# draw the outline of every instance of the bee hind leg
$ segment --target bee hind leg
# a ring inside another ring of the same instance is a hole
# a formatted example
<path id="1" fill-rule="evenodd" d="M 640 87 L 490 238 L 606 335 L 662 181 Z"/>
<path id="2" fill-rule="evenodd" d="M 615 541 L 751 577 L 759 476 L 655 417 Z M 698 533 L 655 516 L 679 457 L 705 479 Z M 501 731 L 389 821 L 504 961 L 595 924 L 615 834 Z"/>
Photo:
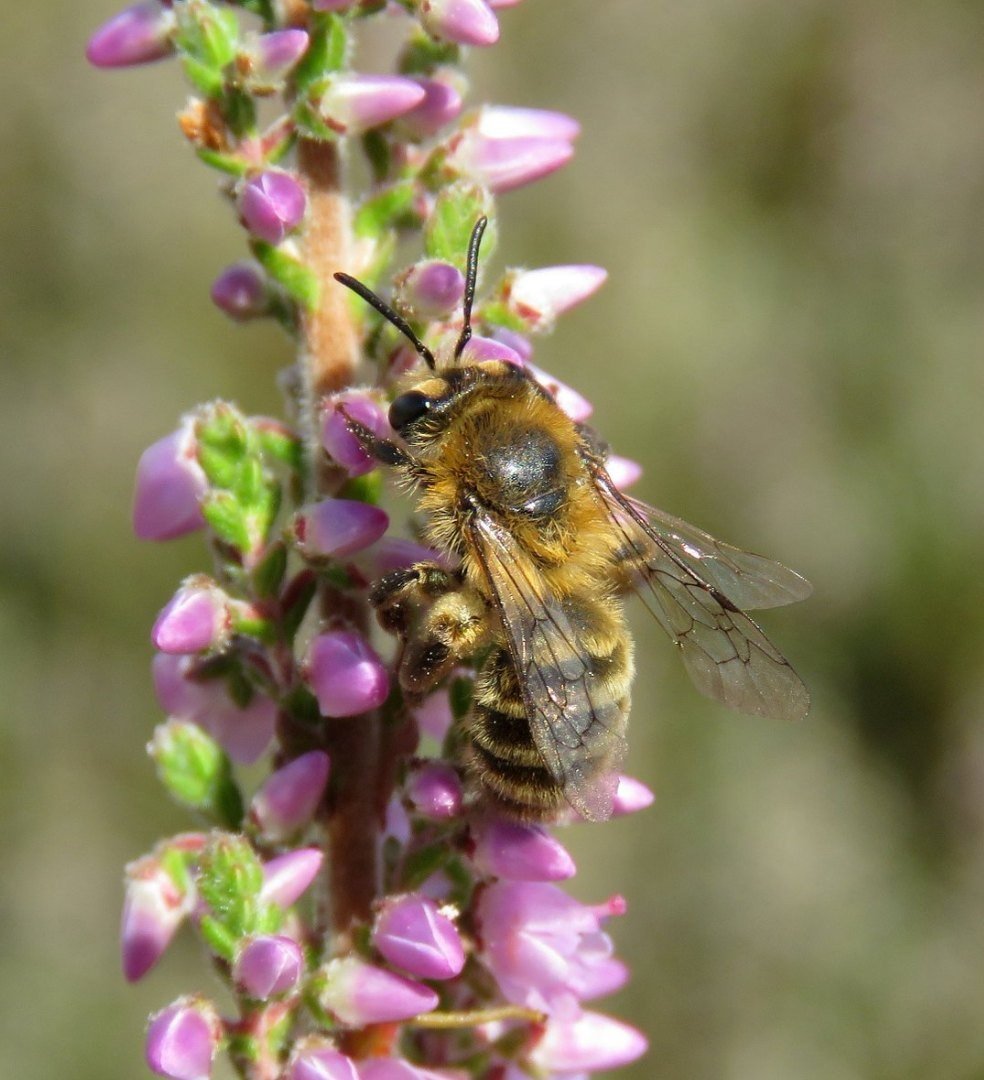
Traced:
<path id="1" fill-rule="evenodd" d="M 488 622 L 486 601 L 474 590 L 467 586 L 459 572 L 450 572 L 436 564 L 422 563 L 387 575 L 378 582 L 370 594 L 370 603 L 375 607 L 380 625 L 401 637 L 403 647 L 398 669 L 399 683 L 406 694 L 413 696 L 425 694 L 449 674 L 454 667 L 474 653 L 486 643 Z"/>

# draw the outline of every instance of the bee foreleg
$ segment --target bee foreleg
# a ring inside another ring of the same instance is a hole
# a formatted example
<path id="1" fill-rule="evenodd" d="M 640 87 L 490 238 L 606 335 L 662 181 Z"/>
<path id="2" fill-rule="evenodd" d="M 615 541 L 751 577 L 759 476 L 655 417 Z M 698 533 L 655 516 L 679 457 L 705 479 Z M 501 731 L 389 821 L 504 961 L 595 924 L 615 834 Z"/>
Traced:
<path id="1" fill-rule="evenodd" d="M 359 442 L 365 452 L 382 464 L 402 468 L 416 480 L 426 479 L 427 471 L 407 450 L 391 440 L 378 437 L 372 430 L 351 416 L 341 405 L 338 409 L 345 417 L 348 430 Z"/>

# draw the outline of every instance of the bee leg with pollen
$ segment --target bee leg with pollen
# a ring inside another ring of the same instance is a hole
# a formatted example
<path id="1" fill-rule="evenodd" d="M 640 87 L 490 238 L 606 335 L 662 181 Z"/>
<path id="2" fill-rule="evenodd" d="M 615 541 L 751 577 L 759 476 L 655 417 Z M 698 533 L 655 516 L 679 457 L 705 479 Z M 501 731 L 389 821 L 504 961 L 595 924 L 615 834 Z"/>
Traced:
<path id="1" fill-rule="evenodd" d="M 403 647 L 398 667 L 399 682 L 405 694 L 416 697 L 426 694 L 451 672 L 453 668 L 485 646 L 489 637 L 488 602 L 476 591 L 464 583 L 462 575 L 431 563 L 420 563 L 411 567 L 392 572 L 376 583 L 370 594 L 370 603 L 376 610 L 380 625 L 399 636 Z"/>

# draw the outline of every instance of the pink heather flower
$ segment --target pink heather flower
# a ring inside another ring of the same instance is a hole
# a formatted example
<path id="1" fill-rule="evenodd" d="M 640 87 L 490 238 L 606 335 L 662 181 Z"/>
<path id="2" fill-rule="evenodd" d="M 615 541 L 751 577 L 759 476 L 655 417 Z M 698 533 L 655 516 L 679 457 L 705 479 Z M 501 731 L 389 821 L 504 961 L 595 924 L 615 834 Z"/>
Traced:
<path id="1" fill-rule="evenodd" d="M 387 803 L 380 841 L 384 843 L 389 839 L 393 839 L 402 847 L 408 844 L 412 834 L 412 827 L 409 816 L 400 798 L 394 795 Z"/>
<path id="2" fill-rule="evenodd" d="M 593 413 L 593 405 L 578 392 L 552 375 L 544 371 L 535 365 L 527 362 L 526 366 L 537 382 L 551 393 L 560 408 L 574 421 L 580 423 L 587 419 Z"/>
<path id="3" fill-rule="evenodd" d="M 231 265 L 221 272 L 212 285 L 209 295 L 216 306 L 236 321 L 245 321 L 265 314 L 269 307 L 269 296 L 266 279 L 261 267 L 253 261 L 242 261 Z"/>
<path id="4" fill-rule="evenodd" d="M 478 363 L 494 360 L 504 361 L 518 367 L 524 367 L 525 363 L 520 353 L 507 344 L 497 339 L 475 335 L 467 343 L 462 353 L 462 360 L 466 363 Z"/>
<path id="5" fill-rule="evenodd" d="M 170 1080 L 209 1080 L 212 1062 L 221 1037 L 221 1023 L 211 1003 L 199 997 L 183 997 L 151 1017 L 147 1032 L 145 1052 L 147 1064 L 153 1072 Z"/>
<path id="6" fill-rule="evenodd" d="M 639 480 L 643 471 L 642 466 L 633 460 L 617 455 L 610 455 L 606 461 L 605 467 L 615 487 L 619 490 L 624 490 L 631 486 Z"/>
<path id="7" fill-rule="evenodd" d="M 360 1063 L 359 1072 L 360 1080 L 465 1080 L 465 1074 L 459 1070 L 450 1071 L 440 1070 L 432 1070 L 413 1065 L 403 1059 L 389 1058 L 372 1058 Z"/>
<path id="8" fill-rule="evenodd" d="M 461 781 L 457 771 L 450 765 L 440 761 L 423 762 L 412 769 L 406 783 L 405 791 L 416 812 L 432 820 L 447 820 L 458 816 L 462 811 L 463 793 Z"/>
<path id="9" fill-rule="evenodd" d="M 453 556 L 425 546 L 405 538 L 385 536 L 366 551 L 360 553 L 356 561 L 357 565 L 370 581 L 375 580 L 393 570 L 406 568 L 420 562 L 436 562 L 449 570 L 457 564 Z"/>
<path id="10" fill-rule="evenodd" d="M 250 808 L 250 819 L 266 838 L 274 842 L 287 840 L 311 821 L 326 786 L 329 772 L 329 757 L 324 751 L 314 750 L 299 756 L 271 774 L 254 796 Z"/>
<path id="11" fill-rule="evenodd" d="M 310 36 L 303 29 L 289 28 L 260 35 L 254 39 L 248 53 L 252 62 L 251 79 L 265 83 L 274 83 L 283 78 L 297 63 L 307 50 Z"/>
<path id="12" fill-rule="evenodd" d="M 580 124 L 576 119 L 566 114 L 550 110 L 518 107 L 485 105 L 480 109 L 477 120 L 477 129 L 485 138 L 492 139 L 531 137 L 572 142 L 580 135 Z"/>
<path id="13" fill-rule="evenodd" d="M 488 3 L 483 0 L 420 0 L 420 15 L 423 26 L 432 36 L 463 45 L 487 46 L 495 43 L 499 37 L 498 22 Z"/>
<path id="14" fill-rule="evenodd" d="M 361 0 L 312 0 L 312 10 L 325 12 L 330 11 L 341 11 L 356 6 Z"/>
<path id="15" fill-rule="evenodd" d="M 445 316 L 454 310 L 461 302 L 464 294 L 465 280 L 463 274 L 454 265 L 438 260 L 424 260 L 413 265 L 397 279 L 397 286 L 404 310 L 408 311 L 411 317 L 433 319 Z"/>
<path id="16" fill-rule="evenodd" d="M 497 877 L 513 881 L 540 882 L 560 881 L 573 877 L 576 872 L 576 865 L 567 850 L 551 835 L 540 827 L 488 817 L 473 829 L 474 849 L 472 853 L 472 860 L 477 869 L 486 876 Z"/>
<path id="17" fill-rule="evenodd" d="M 504 138 L 487 138 L 474 126 L 462 132 L 451 140 L 448 164 L 452 172 L 464 175 L 489 188 L 493 194 L 500 194 L 536 181 L 562 167 L 573 155 L 573 148 L 568 140 L 562 139 L 521 136 Z"/>
<path id="18" fill-rule="evenodd" d="M 557 317 L 584 301 L 600 288 L 607 278 L 607 271 L 600 267 L 591 265 L 564 265 L 517 272 L 511 281 L 508 296 L 508 305 L 515 314 L 535 330 L 550 329 Z"/>
<path id="19" fill-rule="evenodd" d="M 252 764 L 263 754 L 273 737 L 277 715 L 276 703 L 257 691 L 247 706 L 240 708 L 230 697 L 223 679 L 198 680 L 193 677 L 196 664 L 195 657 L 160 653 L 153 659 L 152 672 L 156 695 L 162 708 L 171 716 L 196 723 L 216 739 L 234 761 L 241 764 Z"/>
<path id="20" fill-rule="evenodd" d="M 651 789 L 640 781 L 621 773 L 618 778 L 618 782 L 613 804 L 613 816 L 622 816 L 648 808 L 654 802 L 655 796 Z"/>
<path id="21" fill-rule="evenodd" d="M 493 333 L 494 339 L 502 344 L 507 346 L 514 352 L 519 355 L 524 363 L 528 362 L 533 354 L 533 347 L 529 338 L 513 330 L 501 327 L 496 327 Z"/>
<path id="22" fill-rule="evenodd" d="M 424 90 L 424 96 L 420 103 L 400 117 L 400 127 L 416 138 L 426 138 L 433 135 L 460 115 L 463 106 L 462 89 L 454 71 L 436 73 L 430 78 L 414 77 L 414 81 Z"/>
<path id="23" fill-rule="evenodd" d="M 205 524 L 199 504 L 208 487 L 205 475 L 198 462 L 193 418 L 186 417 L 177 430 L 154 443 L 143 452 L 138 463 L 132 516 L 134 532 L 140 540 L 167 540 L 201 528 Z"/>
<path id="24" fill-rule="evenodd" d="M 263 866 L 263 885 L 260 892 L 260 899 L 265 902 L 273 903 L 283 909 L 291 907 L 309 887 L 319 872 L 323 859 L 323 854 L 318 848 L 302 848 L 293 850 L 269 860 Z"/>
<path id="25" fill-rule="evenodd" d="M 319 502 L 301 508 L 293 520 L 293 531 L 300 553 L 308 559 L 343 558 L 369 547 L 383 536 L 389 525 L 388 515 L 380 508 L 360 501 L 334 498 L 327 498 Z"/>
<path id="26" fill-rule="evenodd" d="M 443 741 L 453 721 L 449 697 L 447 689 L 440 689 L 428 695 L 420 704 L 413 707 L 412 711 L 420 731 L 439 742 Z"/>
<path id="27" fill-rule="evenodd" d="M 360 1080 L 359 1073 L 353 1061 L 335 1049 L 328 1041 L 316 1036 L 309 1036 L 299 1041 L 292 1054 L 283 1080 Z"/>
<path id="28" fill-rule="evenodd" d="M 550 1019 L 543 1035 L 529 1056 L 531 1063 L 548 1073 L 579 1074 L 616 1068 L 636 1060 L 648 1050 L 648 1043 L 644 1035 L 633 1027 L 603 1014 L 586 1011 L 574 1019 Z"/>
<path id="29" fill-rule="evenodd" d="M 288 172 L 271 169 L 250 178 L 244 185 L 239 198 L 239 211 L 244 225 L 253 235 L 270 244 L 280 244 L 302 221 L 306 207 L 306 195 L 299 181 Z"/>
<path id="30" fill-rule="evenodd" d="M 383 969 L 366 963 L 353 955 L 331 961 L 322 969 L 324 984 L 318 994 L 319 1004 L 332 1013 L 344 1024 L 355 1027 L 404 1020 L 433 1010 L 438 1002 L 437 994 L 426 986 Z"/>
<path id="31" fill-rule="evenodd" d="M 357 135 L 386 123 L 406 113 L 421 104 L 425 97 L 425 89 L 414 80 L 400 76 L 359 74 L 333 76 L 323 91 L 318 104 L 318 111 L 327 125 L 341 134 Z"/>
<path id="32" fill-rule="evenodd" d="M 149 0 L 131 6 L 117 13 L 95 31 L 89 40 L 86 50 L 86 57 L 95 67 L 108 68 L 143 64 L 164 58 L 174 52 L 170 37 L 175 25 L 174 13 L 154 0 Z"/>
<path id="33" fill-rule="evenodd" d="M 232 972 L 235 983 L 252 998 L 265 1001 L 285 993 L 295 986 L 304 968 L 304 961 L 300 947 L 292 938 L 282 935 L 261 935 L 246 940 L 237 953 Z"/>
<path id="34" fill-rule="evenodd" d="M 433 901 L 418 895 L 411 894 L 386 900 L 377 915 L 372 935 L 372 942 L 381 955 L 391 964 L 402 969 L 417 978 L 442 980 L 457 976 L 464 967 L 465 955 L 460 936 L 453 922 L 438 910 Z"/>
<path id="35" fill-rule="evenodd" d="M 624 903 L 617 897 L 600 909 L 581 904 L 552 884 L 529 882 L 497 882 L 487 887 L 479 896 L 476 912 L 484 962 L 495 977 L 504 996 L 509 1001 L 555 1015 L 576 1015 L 581 1000 L 610 992 L 623 984 L 628 974 L 624 966 L 612 957 L 612 940 L 601 930 L 601 919 L 624 910 Z"/>
<path id="36" fill-rule="evenodd" d="M 317 698 L 322 714 L 328 717 L 341 717 L 354 716 L 377 707 L 385 701 L 389 692 L 389 677 L 386 667 L 364 637 L 352 631 L 332 631 L 314 637 L 309 647 L 305 666 L 306 678 Z"/>
<path id="37" fill-rule="evenodd" d="M 179 926 L 194 906 L 194 891 L 182 892 L 156 856 L 146 856 L 128 865 L 126 869 L 126 887 L 121 923 L 121 945 L 123 973 L 128 982 L 138 981 L 155 965 L 166 950 Z"/>
<path id="38" fill-rule="evenodd" d="M 153 644 L 162 652 L 176 654 L 190 654 L 212 649 L 220 649 L 228 637 L 232 625 L 227 595 L 207 575 L 194 575 L 186 580 L 159 614 L 154 624 L 151 635 Z"/>
<path id="39" fill-rule="evenodd" d="M 365 392 L 355 391 L 345 391 L 327 399 L 321 411 L 321 437 L 322 445 L 331 458 L 351 476 L 363 475 L 376 467 L 376 462 L 364 449 L 349 429 L 346 415 L 368 428 L 378 437 L 384 438 L 391 437 L 393 433 L 384 410 L 376 400 Z"/>

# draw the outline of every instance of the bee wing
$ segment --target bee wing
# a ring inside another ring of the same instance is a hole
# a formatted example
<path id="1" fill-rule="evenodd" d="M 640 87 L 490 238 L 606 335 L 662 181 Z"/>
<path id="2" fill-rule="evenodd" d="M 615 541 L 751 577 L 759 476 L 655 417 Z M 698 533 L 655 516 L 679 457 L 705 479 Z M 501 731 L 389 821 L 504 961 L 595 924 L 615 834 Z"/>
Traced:
<path id="1" fill-rule="evenodd" d="M 637 590 L 644 604 L 680 649 L 688 673 L 699 692 L 741 712 L 781 719 L 801 719 L 809 711 L 809 694 L 796 672 L 742 608 L 764 608 L 793 602 L 810 594 L 809 582 L 782 565 L 722 543 L 690 525 L 620 494 L 603 468 L 594 467 L 595 483 L 616 531 L 621 535 L 628 557 L 639 563 Z"/>
<path id="2" fill-rule="evenodd" d="M 552 778 L 561 786 L 568 801 L 584 817 L 592 821 L 610 818 L 617 780 L 615 772 L 625 753 L 625 739 L 606 725 L 605 717 L 613 705 L 599 699 L 587 658 L 560 600 L 546 589 L 545 583 L 516 545 L 508 531 L 487 515 L 477 512 L 470 525 L 471 538 L 506 635 L 509 650 L 521 686 L 533 740 Z"/>

